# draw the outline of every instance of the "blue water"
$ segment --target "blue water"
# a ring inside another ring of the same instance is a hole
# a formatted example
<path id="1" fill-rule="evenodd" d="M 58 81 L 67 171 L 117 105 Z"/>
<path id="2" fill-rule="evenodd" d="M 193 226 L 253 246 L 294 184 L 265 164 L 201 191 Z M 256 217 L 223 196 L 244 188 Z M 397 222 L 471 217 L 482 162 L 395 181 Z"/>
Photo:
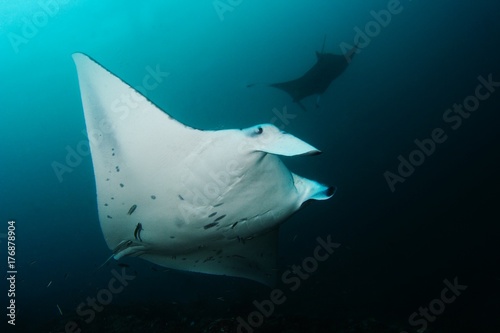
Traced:
<path id="1" fill-rule="evenodd" d="M 484 80 L 500 82 L 500 6 L 497 1 L 394 1 L 175 1 L 68 1 L 0 2 L 0 153 L 0 233 L 7 234 L 7 221 L 16 220 L 16 300 L 18 325 L 40 325 L 61 319 L 62 315 L 74 314 L 77 306 L 106 286 L 117 263 L 96 271 L 110 254 L 99 227 L 91 156 L 83 156 L 70 171 L 58 176 L 53 163 L 65 164 L 68 153 L 86 141 L 84 120 L 76 71 L 70 54 L 83 51 L 133 86 L 141 86 L 149 67 L 170 73 L 159 85 L 144 94 L 180 122 L 202 129 L 240 128 L 268 122 L 285 109 L 295 117 L 277 125 L 322 150 L 321 156 L 285 158 L 287 166 L 297 174 L 339 187 L 335 196 L 326 202 L 316 202 L 297 213 L 281 227 L 279 272 L 311 255 L 318 237 L 330 236 L 342 246 L 293 292 L 287 292 L 287 302 L 275 308 L 274 315 L 329 318 L 337 313 L 346 318 L 373 318 L 411 332 L 422 326 L 409 323 L 408 316 L 441 295 L 444 278 L 469 287 L 433 321 L 428 320 L 428 329 L 443 332 L 470 330 L 489 332 L 498 329 L 499 292 L 498 203 L 499 168 L 498 147 L 500 87 L 481 88 L 483 100 L 465 117 L 443 119 L 448 109 L 474 95 Z M 146 260 L 125 259 L 136 278 L 114 298 L 111 305 L 205 302 L 206 307 L 220 308 L 220 316 L 246 316 L 254 300 L 269 297 L 270 288 L 242 279 L 178 272 L 156 272 Z M 317 110 L 313 96 L 303 101 L 310 111 L 304 113 L 285 92 L 265 86 L 245 87 L 253 82 L 278 82 L 296 78 L 313 66 L 326 36 L 325 52 L 342 54 L 342 46 L 360 42 L 360 50 L 344 73 L 330 85 Z M 398 174 L 399 155 L 406 159 L 419 147 L 413 141 L 429 139 L 438 127 L 446 138 L 404 181 L 390 185 L 384 173 Z M 381 27 L 372 14 L 389 8 L 395 13 Z M 2 269 L 6 271 L 6 238 L 0 238 Z M 367 40 L 356 37 L 360 30 L 368 34 Z M 1 294 L 6 294 L 9 286 L 3 281 Z"/>

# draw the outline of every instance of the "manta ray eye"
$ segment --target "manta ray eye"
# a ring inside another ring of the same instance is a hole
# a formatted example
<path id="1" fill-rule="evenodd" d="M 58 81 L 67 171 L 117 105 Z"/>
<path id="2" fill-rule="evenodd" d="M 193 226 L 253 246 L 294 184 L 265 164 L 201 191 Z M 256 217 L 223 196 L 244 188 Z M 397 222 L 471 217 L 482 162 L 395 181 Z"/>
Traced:
<path id="1" fill-rule="evenodd" d="M 255 133 L 256 134 L 262 134 L 263 132 L 263 128 L 259 126 L 256 130 Z"/>

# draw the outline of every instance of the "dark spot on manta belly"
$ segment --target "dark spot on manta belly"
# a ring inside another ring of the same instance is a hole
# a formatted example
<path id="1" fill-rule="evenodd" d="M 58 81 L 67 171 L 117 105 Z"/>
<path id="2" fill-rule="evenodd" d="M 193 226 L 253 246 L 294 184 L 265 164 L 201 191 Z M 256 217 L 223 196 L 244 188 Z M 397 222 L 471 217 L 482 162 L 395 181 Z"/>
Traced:
<path id="1" fill-rule="evenodd" d="M 224 204 L 225 203 L 220 203 L 213 206 L 214 207 L 218 207 Z"/>
<path id="2" fill-rule="evenodd" d="M 178 196 L 180 200 L 184 200 L 184 198 L 179 194 Z"/>
<path id="3" fill-rule="evenodd" d="M 108 215 L 107 216 L 108 219 L 112 219 L 112 216 Z"/>
<path id="4" fill-rule="evenodd" d="M 220 216 L 213 221 L 216 222 L 224 218 L 226 215 L 221 215 L 223 216 Z"/>
<path id="5" fill-rule="evenodd" d="M 115 168 L 117 172 L 120 172 L 120 170 L 119 166 L 116 166 Z"/>
<path id="6" fill-rule="evenodd" d="M 106 204 L 105 202 L 104 206 L 108 206 L 107 202 Z"/>
<path id="7" fill-rule="evenodd" d="M 122 187 L 123 189 L 124 185 L 123 183 L 122 183 L 120 183 L 120 187 Z"/>
<path id="8" fill-rule="evenodd" d="M 204 226 L 205 231 L 206 230 L 213 227 L 217 226 L 219 223 L 217 222 L 213 222 L 211 223 L 210 223 Z"/>
<path id="9" fill-rule="evenodd" d="M 155 195 L 151 195 L 151 199 L 155 200 L 156 198 L 156 196 Z"/>
<path id="10" fill-rule="evenodd" d="M 134 205 L 131 206 L 127 214 L 130 215 L 134 212 L 137 207 L 138 206 L 134 204 Z"/>
<path id="11" fill-rule="evenodd" d="M 242 218 L 244 219 L 241 219 L 233 223 L 233 226 L 232 224 L 231 229 L 233 229 L 239 222 L 243 222 L 247 220 L 247 218 Z"/>
<path id="12" fill-rule="evenodd" d="M 209 218 L 214 216 L 218 213 L 216 212 L 211 213 L 208 217 L 209 217 Z"/>

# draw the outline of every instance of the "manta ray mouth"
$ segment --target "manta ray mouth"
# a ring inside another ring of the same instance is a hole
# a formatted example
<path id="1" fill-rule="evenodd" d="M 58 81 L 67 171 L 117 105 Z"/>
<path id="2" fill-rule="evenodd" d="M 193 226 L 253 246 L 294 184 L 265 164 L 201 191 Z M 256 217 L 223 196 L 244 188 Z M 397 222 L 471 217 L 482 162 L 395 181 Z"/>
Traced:
<path id="1" fill-rule="evenodd" d="M 331 197 L 335 194 L 337 190 L 337 186 L 329 186 L 329 187 L 315 194 L 301 204 L 300 209 L 302 209 L 307 206 L 312 202 L 316 200 L 323 200 L 327 199 Z"/>
<path id="2" fill-rule="evenodd" d="M 337 189 L 337 187 L 335 186 L 331 186 L 327 189 L 326 193 L 328 197 L 329 195 L 329 197 L 334 195 L 336 193 Z"/>

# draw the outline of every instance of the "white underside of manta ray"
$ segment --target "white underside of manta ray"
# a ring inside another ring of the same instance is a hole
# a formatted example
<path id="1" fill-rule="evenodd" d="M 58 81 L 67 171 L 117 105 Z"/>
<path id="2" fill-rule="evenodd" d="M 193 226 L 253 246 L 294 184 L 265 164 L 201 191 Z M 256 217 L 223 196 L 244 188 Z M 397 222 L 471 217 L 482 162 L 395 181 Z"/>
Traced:
<path id="1" fill-rule="evenodd" d="M 319 153 L 319 150 L 270 124 L 265 124 L 239 130 L 202 131 L 185 126 L 161 110 L 138 92 L 84 54 L 77 53 L 72 56 L 76 63 L 95 176 L 99 218 L 103 234 L 116 259 L 126 256 L 136 256 L 169 268 L 197 272 L 246 278 L 270 285 L 275 281 L 279 225 L 300 208 L 308 200 L 323 200 L 332 197 L 334 189 L 291 173 L 277 155 L 290 156 Z"/>

